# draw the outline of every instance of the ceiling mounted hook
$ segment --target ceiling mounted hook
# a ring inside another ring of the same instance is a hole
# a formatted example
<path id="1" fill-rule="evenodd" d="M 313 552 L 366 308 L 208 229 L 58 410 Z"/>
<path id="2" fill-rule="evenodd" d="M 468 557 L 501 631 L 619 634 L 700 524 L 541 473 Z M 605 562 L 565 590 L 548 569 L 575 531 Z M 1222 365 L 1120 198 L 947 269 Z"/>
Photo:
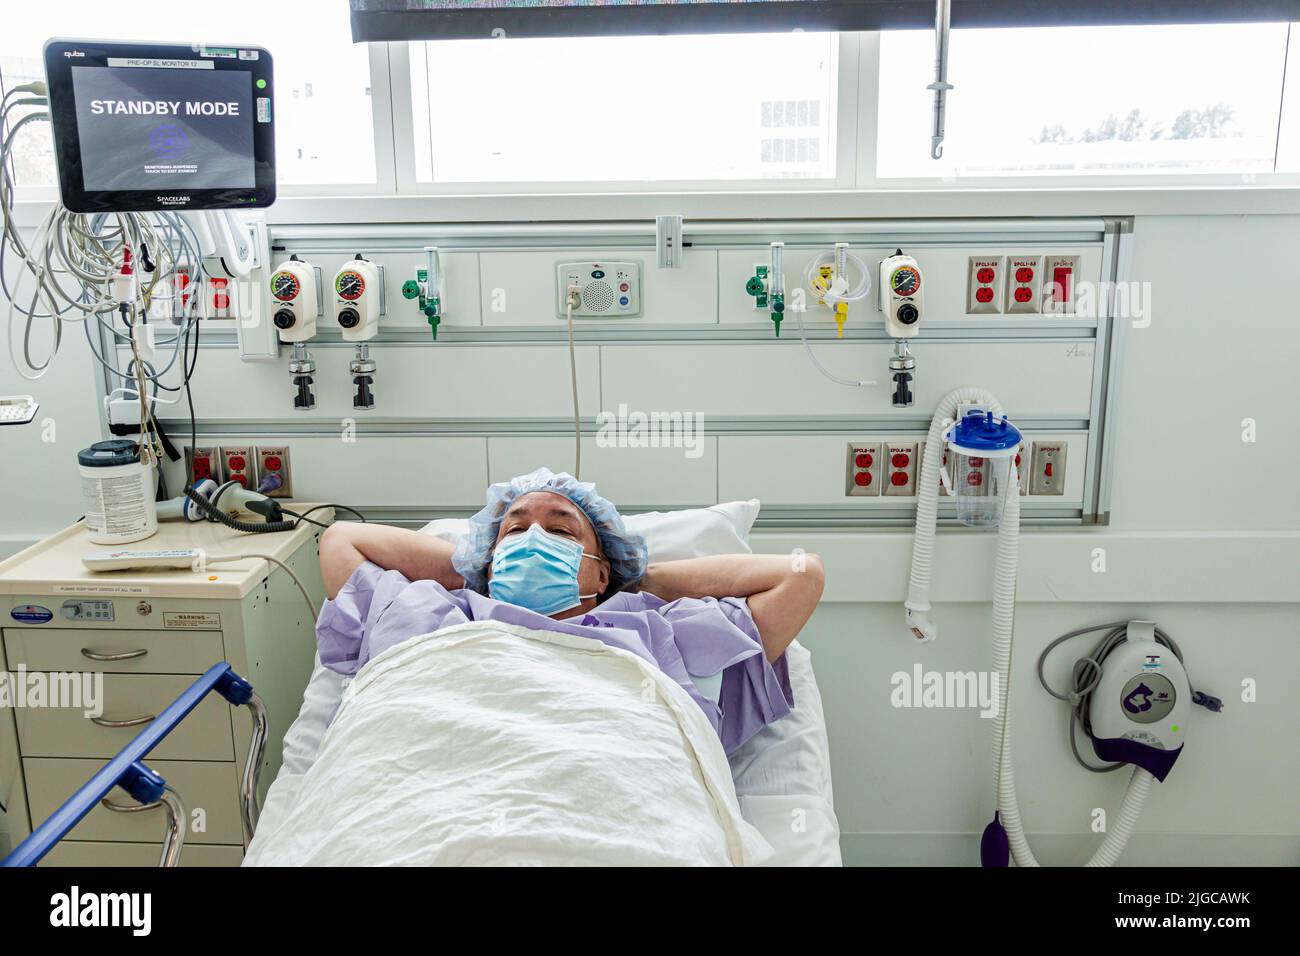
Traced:
<path id="1" fill-rule="evenodd" d="M 935 81 L 926 87 L 934 92 L 934 113 L 931 154 L 932 159 L 939 160 L 943 154 L 942 144 L 945 134 L 946 93 L 953 88 L 947 81 L 948 52 L 950 25 L 950 0 L 936 0 L 935 41 Z"/>

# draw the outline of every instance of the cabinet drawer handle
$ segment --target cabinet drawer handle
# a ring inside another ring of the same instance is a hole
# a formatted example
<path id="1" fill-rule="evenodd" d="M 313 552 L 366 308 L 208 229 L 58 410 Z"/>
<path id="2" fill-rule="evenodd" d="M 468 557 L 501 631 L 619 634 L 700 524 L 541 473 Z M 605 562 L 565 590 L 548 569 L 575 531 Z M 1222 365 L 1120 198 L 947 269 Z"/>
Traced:
<path id="1" fill-rule="evenodd" d="M 140 717 L 118 721 L 108 720 L 97 717 L 90 717 L 91 722 L 101 727 L 110 728 L 124 728 L 138 726 L 149 723 L 156 719 L 156 715 L 145 715 Z"/>
<path id="2" fill-rule="evenodd" d="M 82 648 L 80 652 L 85 657 L 91 660 L 101 662 L 113 662 L 133 659 L 143 657 L 148 653 L 147 649 L 141 649 L 115 654 L 103 654 L 91 651 L 87 648 Z"/>
<path id="3" fill-rule="evenodd" d="M 132 813 L 156 809 L 162 805 L 162 801 L 155 801 L 145 804 L 131 805 L 114 803 L 106 797 L 101 799 L 100 804 L 105 808 L 113 812 L 126 813 Z"/>

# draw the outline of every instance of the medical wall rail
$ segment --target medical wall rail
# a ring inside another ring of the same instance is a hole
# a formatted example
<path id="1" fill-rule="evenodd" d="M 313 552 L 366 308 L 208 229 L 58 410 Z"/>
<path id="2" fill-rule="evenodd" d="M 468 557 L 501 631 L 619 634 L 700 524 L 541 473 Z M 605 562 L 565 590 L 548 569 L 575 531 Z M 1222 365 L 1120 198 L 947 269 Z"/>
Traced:
<path id="1" fill-rule="evenodd" d="M 234 706 L 248 706 L 254 725 L 240 792 L 245 837 L 251 839 L 258 818 L 257 784 L 267 739 L 268 725 L 266 708 L 250 683 L 236 674 L 229 663 L 223 661 L 209 668 L 153 721 L 0 862 L 2 867 L 24 867 L 36 865 L 70 830 L 98 804 L 120 812 L 136 812 L 162 805 L 167 811 L 168 823 L 160 861 L 161 867 L 178 865 L 186 829 L 185 809 L 178 794 L 167 785 L 163 777 L 142 763 L 145 757 L 196 708 L 209 692 L 215 691 Z M 141 806 L 124 808 L 107 800 L 108 793 L 118 786 L 127 791 Z"/>

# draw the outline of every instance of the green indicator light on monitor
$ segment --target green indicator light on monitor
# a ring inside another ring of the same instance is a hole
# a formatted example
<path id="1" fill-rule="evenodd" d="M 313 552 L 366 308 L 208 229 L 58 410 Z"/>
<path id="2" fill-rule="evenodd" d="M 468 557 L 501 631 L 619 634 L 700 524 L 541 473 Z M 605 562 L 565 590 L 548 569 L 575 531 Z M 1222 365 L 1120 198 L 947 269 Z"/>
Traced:
<path id="1" fill-rule="evenodd" d="M 265 89 L 266 85 L 266 80 L 262 78 L 256 79 L 256 85 L 258 89 Z"/>

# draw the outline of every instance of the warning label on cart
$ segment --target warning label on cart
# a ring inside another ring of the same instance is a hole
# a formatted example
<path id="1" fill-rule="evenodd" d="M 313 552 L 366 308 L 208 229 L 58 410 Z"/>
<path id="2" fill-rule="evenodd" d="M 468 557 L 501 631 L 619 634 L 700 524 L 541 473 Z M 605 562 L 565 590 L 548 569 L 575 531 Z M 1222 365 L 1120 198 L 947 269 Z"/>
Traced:
<path id="1" fill-rule="evenodd" d="M 216 613 L 203 613 L 185 612 L 183 613 L 163 613 L 163 620 L 164 628 L 171 629 L 193 629 L 220 630 L 220 615 Z"/>

